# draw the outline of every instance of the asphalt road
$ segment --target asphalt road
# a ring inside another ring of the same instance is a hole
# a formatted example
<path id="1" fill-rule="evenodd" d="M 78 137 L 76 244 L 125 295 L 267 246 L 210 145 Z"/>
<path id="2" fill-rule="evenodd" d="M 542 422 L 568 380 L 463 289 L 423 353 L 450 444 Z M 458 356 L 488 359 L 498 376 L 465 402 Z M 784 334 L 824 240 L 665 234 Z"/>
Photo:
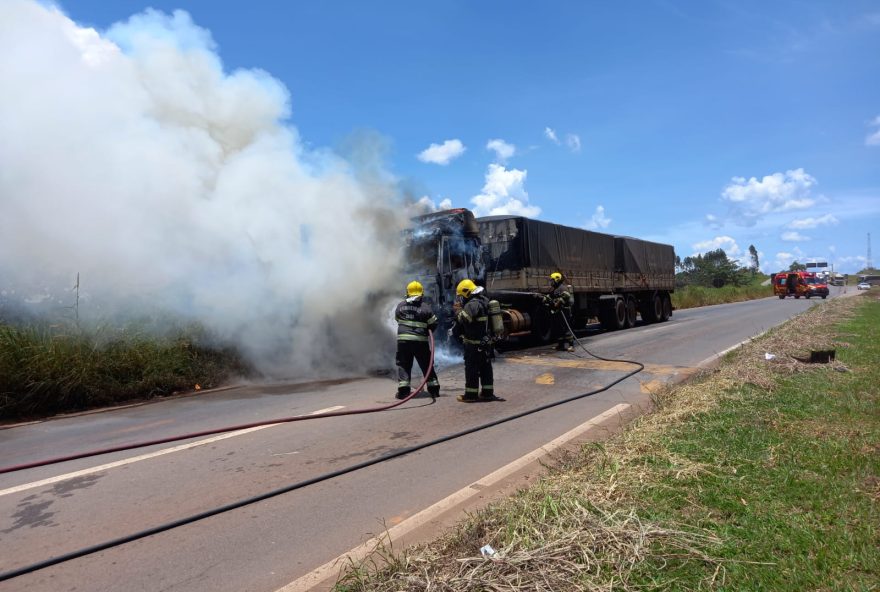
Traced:
<path id="1" fill-rule="evenodd" d="M 770 299 L 678 311 L 669 322 L 612 333 L 587 333 L 581 342 L 600 357 L 639 360 L 646 370 L 605 392 L 512 421 L 264 501 L 0 583 L 0 590 L 54 591 L 267 591 L 304 589 L 321 578 L 312 571 L 396 524 L 399 531 L 418 524 L 399 543 L 428 539 L 467 508 L 517 487 L 538 470 L 527 463 L 493 486 L 481 478 L 535 450 L 564 433 L 605 412 L 606 426 L 628 418 L 648 406 L 650 392 L 665 382 L 687 376 L 721 352 L 780 323 L 818 302 Z M 334 471 L 458 431 L 604 386 L 632 368 L 542 347 L 507 352 L 496 361 L 496 390 L 507 402 L 467 405 L 454 400 L 464 390 L 461 365 L 439 365 L 442 395 L 436 402 L 420 398 L 386 412 L 275 425 L 237 434 L 202 438 L 0 475 L 0 572 L 5 572 Z M 124 443 L 332 409 L 355 409 L 392 403 L 395 380 L 373 377 L 304 384 L 256 385 L 0 430 L 1 466 L 5 466 Z M 443 510 L 426 517 L 418 512 L 446 498 Z M 605 432 L 601 426 L 583 437 L 599 439 Z"/>

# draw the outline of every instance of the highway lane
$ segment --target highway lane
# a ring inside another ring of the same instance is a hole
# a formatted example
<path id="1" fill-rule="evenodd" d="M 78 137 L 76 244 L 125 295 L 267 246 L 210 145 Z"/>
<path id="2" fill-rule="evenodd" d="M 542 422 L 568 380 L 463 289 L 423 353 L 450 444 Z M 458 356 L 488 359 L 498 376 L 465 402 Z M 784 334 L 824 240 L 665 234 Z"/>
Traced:
<path id="1" fill-rule="evenodd" d="M 276 590 L 394 524 L 401 523 L 424 508 L 618 404 L 646 405 L 649 389 L 692 371 L 699 363 L 813 305 L 815 301 L 768 299 L 676 312 L 672 321 L 616 333 L 587 335 L 583 343 L 602 357 L 625 357 L 647 363 L 647 371 L 609 391 L 191 525 L 0 583 L 0 590 Z M 604 385 L 626 371 L 620 367 L 539 348 L 504 353 L 496 365 L 498 391 L 509 399 L 506 403 L 465 405 L 453 398 L 464 390 L 460 366 L 440 367 L 443 396 L 433 405 L 429 399 L 415 399 L 405 407 L 384 413 L 308 421 L 271 427 L 44 485 L 29 486 L 41 480 L 171 448 L 177 443 L 0 476 L 0 571 L 11 569 L 331 471 L 478 424 Z M 340 407 L 358 408 L 391 402 L 394 384 L 390 379 L 377 377 L 295 385 L 252 386 L 113 411 L 0 430 L 4 465 L 141 439 Z"/>

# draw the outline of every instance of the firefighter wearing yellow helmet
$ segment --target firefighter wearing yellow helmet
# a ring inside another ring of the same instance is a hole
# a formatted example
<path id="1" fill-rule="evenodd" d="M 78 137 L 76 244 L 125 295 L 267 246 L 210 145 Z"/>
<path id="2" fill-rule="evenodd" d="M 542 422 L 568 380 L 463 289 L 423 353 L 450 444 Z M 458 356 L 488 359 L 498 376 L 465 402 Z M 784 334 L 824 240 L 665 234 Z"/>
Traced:
<path id="1" fill-rule="evenodd" d="M 456 294 L 463 299 L 463 304 L 455 319 L 453 333 L 461 338 L 464 348 L 465 382 L 465 393 L 457 398 L 462 402 L 469 402 L 503 400 L 496 397 L 494 390 L 492 361 L 493 355 L 493 348 L 489 326 L 489 301 L 484 293 L 484 289 L 469 279 L 464 279 L 457 285 Z"/>
<path id="2" fill-rule="evenodd" d="M 411 394 L 411 373 L 414 359 L 418 363 L 423 375 L 427 375 L 427 389 L 432 398 L 439 395 L 440 386 L 435 369 L 431 368 L 430 374 L 427 373 L 431 355 L 428 335 L 428 331 L 435 332 L 438 322 L 429 303 L 423 300 L 424 290 L 422 284 L 417 281 L 411 281 L 406 287 L 406 298 L 397 305 L 394 318 L 398 322 L 396 362 L 398 373 L 398 389 L 395 397 L 402 400 Z"/>
<path id="3" fill-rule="evenodd" d="M 560 272 L 552 272 L 550 276 L 550 292 L 544 296 L 543 303 L 550 315 L 553 334 L 557 342 L 556 351 L 573 351 L 574 338 L 569 329 L 571 322 L 573 298 L 569 287 L 565 283 L 565 276 Z"/>

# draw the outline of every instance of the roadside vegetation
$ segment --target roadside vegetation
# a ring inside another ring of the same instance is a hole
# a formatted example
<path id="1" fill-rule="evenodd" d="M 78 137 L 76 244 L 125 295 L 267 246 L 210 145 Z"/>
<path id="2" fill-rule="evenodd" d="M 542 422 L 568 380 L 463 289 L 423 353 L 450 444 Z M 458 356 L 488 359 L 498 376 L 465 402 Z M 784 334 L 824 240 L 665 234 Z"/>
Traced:
<path id="1" fill-rule="evenodd" d="M 232 375 L 247 373 L 248 369 L 234 350 L 216 345 L 202 327 L 191 325 L 156 333 L 131 325 L 120 328 L 102 327 L 88 330 L 71 320 L 52 324 L 33 322 L 22 325 L 0 323 L 0 420 L 25 419 L 116 404 L 122 402 L 215 387 Z"/>
<path id="2" fill-rule="evenodd" d="M 339 592 L 441 591 L 722 590 L 876 590 L 880 577 L 880 371 L 880 299 L 876 293 L 859 297 L 824 301 L 779 328 L 727 355 L 718 368 L 655 396 L 656 409 L 601 445 L 592 444 L 559 459 L 537 484 L 476 513 L 435 542 L 406 550 L 380 549 L 362 563 L 350 566 L 335 586 Z M 806 364 L 810 350 L 836 349 L 836 360 L 828 364 Z M 488 544 L 497 551 L 493 558 L 482 557 L 478 549 Z"/>
<path id="3" fill-rule="evenodd" d="M 726 285 L 717 288 L 712 286 L 686 285 L 677 288 L 671 296 L 674 309 L 684 309 L 719 304 L 759 299 L 773 296 L 772 285 L 761 285 L 769 276 L 757 273 L 752 283 L 740 286 L 732 285 Z"/>
<path id="4" fill-rule="evenodd" d="M 758 251 L 750 245 L 751 263 L 748 267 L 740 267 L 736 261 L 730 259 L 722 248 L 682 259 L 676 257 L 675 291 L 672 295 L 673 308 L 681 309 L 756 299 L 772 296 L 772 286 L 763 284 L 769 277 L 759 271 Z"/>

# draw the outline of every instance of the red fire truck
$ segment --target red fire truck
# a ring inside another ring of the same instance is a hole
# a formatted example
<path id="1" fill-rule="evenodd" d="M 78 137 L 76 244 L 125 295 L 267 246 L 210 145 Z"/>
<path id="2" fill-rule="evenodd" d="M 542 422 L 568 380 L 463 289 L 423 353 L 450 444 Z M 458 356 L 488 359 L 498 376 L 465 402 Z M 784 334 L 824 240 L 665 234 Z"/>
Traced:
<path id="1" fill-rule="evenodd" d="M 773 277 L 773 284 L 774 294 L 783 299 L 787 296 L 792 296 L 798 300 L 803 295 L 806 299 L 815 296 L 820 297 L 823 299 L 827 298 L 829 291 L 827 284 L 823 278 L 817 277 L 815 273 L 803 271 L 785 271 L 777 273 Z"/>

